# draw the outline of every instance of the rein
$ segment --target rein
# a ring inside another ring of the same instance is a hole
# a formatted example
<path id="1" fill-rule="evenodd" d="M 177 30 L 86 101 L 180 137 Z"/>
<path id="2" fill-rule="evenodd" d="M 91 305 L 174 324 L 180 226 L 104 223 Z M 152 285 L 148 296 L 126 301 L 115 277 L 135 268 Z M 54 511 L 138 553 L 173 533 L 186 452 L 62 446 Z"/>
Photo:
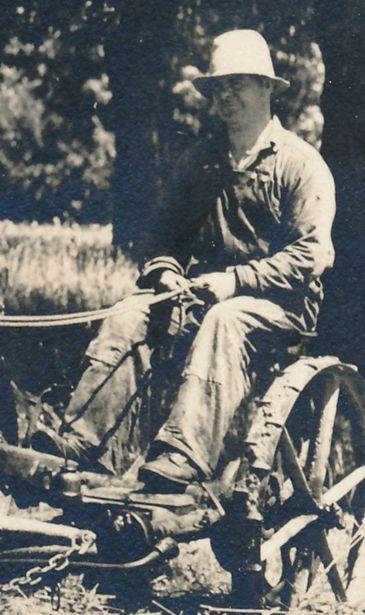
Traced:
<path id="1" fill-rule="evenodd" d="M 0 328 L 12 328 L 58 327 L 83 324 L 94 321 L 103 320 L 108 317 L 133 311 L 134 307 L 126 307 L 122 301 L 108 308 L 65 314 L 45 315 L 28 316 L 26 315 L 10 315 L 0 314 Z M 174 299 L 181 294 L 181 289 L 157 294 L 151 300 L 149 305 L 153 305 Z"/>

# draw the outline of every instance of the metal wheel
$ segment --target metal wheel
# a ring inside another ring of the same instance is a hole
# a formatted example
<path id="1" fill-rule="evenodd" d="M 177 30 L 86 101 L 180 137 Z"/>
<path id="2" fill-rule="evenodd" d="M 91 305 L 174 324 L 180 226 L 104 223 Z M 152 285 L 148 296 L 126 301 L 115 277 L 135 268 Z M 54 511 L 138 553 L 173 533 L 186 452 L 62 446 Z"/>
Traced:
<path id="1" fill-rule="evenodd" d="M 285 406 L 278 411 L 284 423 L 278 443 L 269 484 L 269 495 L 265 512 L 266 529 L 275 532 L 262 546 L 262 558 L 267 564 L 267 578 L 272 584 L 279 583 L 281 601 L 292 607 L 304 599 L 307 593 L 317 594 L 331 593 L 337 601 L 347 601 L 357 606 L 365 606 L 363 589 L 365 582 L 365 384 L 354 367 L 342 364 L 332 356 L 318 359 L 303 359 L 288 368 L 272 386 L 265 397 L 265 403 L 273 409 Z M 276 570 L 269 564 L 275 561 Z"/>

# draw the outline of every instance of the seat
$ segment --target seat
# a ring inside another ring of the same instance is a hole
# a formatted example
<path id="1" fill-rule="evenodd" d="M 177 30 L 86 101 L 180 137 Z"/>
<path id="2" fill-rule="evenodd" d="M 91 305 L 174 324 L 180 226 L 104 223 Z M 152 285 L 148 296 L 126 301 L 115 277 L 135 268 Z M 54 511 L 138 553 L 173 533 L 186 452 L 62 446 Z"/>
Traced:
<path id="1" fill-rule="evenodd" d="M 313 339 L 317 337 L 317 333 L 307 333 L 293 332 L 285 341 L 283 344 L 273 349 L 269 354 L 271 358 L 271 362 L 273 366 L 278 365 L 280 369 L 282 369 L 297 360 L 300 356 L 304 356 L 308 355 L 310 346 Z"/>

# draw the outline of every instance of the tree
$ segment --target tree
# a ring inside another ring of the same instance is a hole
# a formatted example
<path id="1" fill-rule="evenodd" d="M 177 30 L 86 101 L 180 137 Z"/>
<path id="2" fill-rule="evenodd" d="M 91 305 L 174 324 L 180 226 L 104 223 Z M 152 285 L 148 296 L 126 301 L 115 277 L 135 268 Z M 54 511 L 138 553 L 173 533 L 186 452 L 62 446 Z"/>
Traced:
<path id="1" fill-rule="evenodd" d="M 135 252 L 143 252 L 145 242 L 146 216 L 156 216 L 163 205 L 164 188 L 169 172 L 181 150 L 201 135 L 213 130 L 211 111 L 192 86 L 192 78 L 202 70 L 206 70 L 211 40 L 217 34 L 230 28 L 243 27 L 254 28 L 264 32 L 271 43 L 279 71 L 294 82 L 294 87 L 281 104 L 281 113 L 287 125 L 319 146 L 322 118 L 318 105 L 323 79 L 323 65 L 319 49 L 305 33 L 313 12 L 309 5 L 297 7 L 296 12 L 288 11 L 288 1 L 282 0 L 274 5 L 266 0 L 251 1 L 185 0 L 169 2 L 155 2 L 152 9 L 150 1 L 140 0 L 132 5 L 119 6 L 119 30 L 110 40 L 106 57 L 111 61 L 108 71 L 114 96 L 112 103 L 118 155 L 116 165 L 114 224 L 116 242 L 128 250 L 132 245 Z"/>
<path id="2" fill-rule="evenodd" d="M 115 238 L 126 250 L 132 245 L 142 248 L 146 216 L 158 214 L 158 208 L 162 206 L 166 179 L 177 155 L 186 145 L 212 126 L 210 113 L 191 85 L 189 65 L 196 71 L 206 68 L 211 37 L 224 29 L 243 26 L 264 30 L 272 44 L 279 66 L 296 84 L 281 110 L 289 126 L 317 141 L 321 122 L 317 106 L 321 59 L 317 49 L 302 35 L 312 14 L 307 6 L 288 11 L 287 0 L 281 0 L 273 6 L 267 0 L 241 1 L 173 0 L 169 2 L 138 0 L 132 3 L 100 0 L 65 1 L 61 3 L 47 3 L 33 0 L 21 6 L 2 2 L 3 26 L 0 100 L 3 111 L 0 121 L 0 164 L 3 168 L 2 215 L 43 219 L 70 216 L 81 220 L 109 218 L 114 205 Z"/>
<path id="3" fill-rule="evenodd" d="M 46 3 L 34 0 L 21 6 L 16 3 L 1 2 L 2 26 L 2 51 L 0 99 L 2 111 L 0 122 L 0 163 L 2 167 L 2 213 L 16 219 L 22 217 L 48 219 L 55 215 L 71 214 L 77 216 L 79 209 L 87 202 L 96 207 L 105 196 L 113 169 L 115 154 L 114 134 L 105 128 L 99 110 L 110 101 L 112 94 L 109 88 L 109 79 L 104 69 L 104 38 L 112 20 L 103 2 L 87 0 L 77 3 L 67 0 L 60 3 Z M 98 216 L 98 211 L 89 211 L 89 217 Z"/>
<path id="4" fill-rule="evenodd" d="M 365 186 L 365 124 L 364 120 L 365 76 L 363 68 L 365 59 L 365 4 L 360 0 L 337 0 L 330 2 L 317 0 L 314 23 L 314 34 L 321 47 L 326 68 L 326 83 L 322 99 L 322 109 L 325 120 L 323 139 L 323 154 L 330 166 L 335 178 L 337 193 L 337 214 L 334 227 L 334 242 L 336 249 L 335 267 L 327 282 L 327 298 L 322 320 L 322 337 L 327 340 L 326 347 L 331 342 L 333 352 L 342 354 L 345 359 L 365 368 L 365 331 L 363 313 L 363 295 L 365 287 L 365 243 L 363 237 L 363 230 L 365 226 L 364 194 Z"/>

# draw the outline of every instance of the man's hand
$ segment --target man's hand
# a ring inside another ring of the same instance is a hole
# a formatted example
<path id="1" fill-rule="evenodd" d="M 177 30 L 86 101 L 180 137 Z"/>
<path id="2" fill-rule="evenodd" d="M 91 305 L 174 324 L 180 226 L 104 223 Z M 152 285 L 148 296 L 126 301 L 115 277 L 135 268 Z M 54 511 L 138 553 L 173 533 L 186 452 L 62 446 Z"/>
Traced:
<path id="1" fill-rule="evenodd" d="M 234 297 L 236 292 L 236 277 L 234 272 L 215 272 L 207 274 L 203 274 L 191 280 L 191 290 L 201 297 L 205 297 L 212 302 L 217 303 Z"/>
<path id="2" fill-rule="evenodd" d="M 181 275 L 170 270 L 164 270 L 158 280 L 156 284 L 156 292 L 165 292 L 177 290 L 182 290 L 180 291 L 185 292 L 189 291 L 190 286 L 190 282 L 185 278 Z"/>

